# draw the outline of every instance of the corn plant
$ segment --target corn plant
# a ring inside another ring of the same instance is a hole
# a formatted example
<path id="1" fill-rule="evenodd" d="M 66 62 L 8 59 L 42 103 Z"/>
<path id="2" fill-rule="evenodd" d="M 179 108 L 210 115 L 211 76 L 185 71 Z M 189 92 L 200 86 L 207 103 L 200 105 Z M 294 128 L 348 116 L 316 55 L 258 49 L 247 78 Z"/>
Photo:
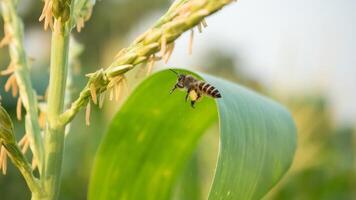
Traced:
<path id="1" fill-rule="evenodd" d="M 114 119 L 104 140 L 97 154 L 88 193 L 88 199 L 171 199 L 176 181 L 195 149 L 199 140 L 207 128 L 218 121 L 220 129 L 220 146 L 214 177 L 208 199 L 257 199 L 263 197 L 278 181 L 290 166 L 296 146 L 295 141 L 295 127 L 289 113 L 280 105 L 247 89 L 224 80 L 197 72 L 181 71 L 179 72 L 192 74 L 213 84 L 221 90 L 223 98 L 217 101 L 206 99 L 199 103 L 198 109 L 192 109 L 184 105 L 183 94 L 167 95 L 176 78 L 168 71 L 158 72 L 144 80 L 129 97 Z M 88 126 L 91 106 L 96 105 L 101 107 L 105 96 L 114 99 L 120 98 L 120 92 L 126 83 L 126 73 L 143 63 L 149 73 L 157 60 L 167 62 L 174 49 L 175 40 L 186 31 L 191 31 L 191 40 L 196 26 L 199 31 L 207 25 L 205 19 L 233 1 L 231 0 L 176 0 L 162 17 L 149 29 L 137 38 L 127 47 L 119 51 L 110 65 L 87 75 L 88 82 L 75 100 L 66 106 L 70 99 L 66 93 L 66 88 L 71 77 L 71 71 L 69 67 L 69 56 L 71 41 L 70 33 L 76 29 L 79 33 L 90 16 L 96 0 L 45 0 L 40 19 L 44 24 L 44 29 L 52 31 L 49 83 L 45 109 L 39 107 L 38 96 L 31 83 L 29 60 L 23 46 L 24 34 L 24 25 L 16 10 L 19 0 L 1 0 L 1 13 L 3 17 L 5 37 L 1 41 L 0 46 L 8 45 L 11 59 L 10 66 L 0 74 L 9 77 L 5 87 L 6 91 L 12 90 L 13 95 L 18 96 L 17 115 L 21 119 L 21 106 L 25 108 L 25 123 L 26 133 L 20 141 L 16 140 L 11 119 L 4 108 L 0 107 L 0 167 L 5 174 L 8 156 L 22 174 L 32 194 L 32 199 L 58 199 L 66 128 L 81 109 L 86 106 L 86 122 Z M 31 164 L 25 154 L 28 146 L 33 154 Z M 188 194 L 183 194 L 182 199 L 189 199 Z M 192 40 L 188 46 L 191 53 Z"/>

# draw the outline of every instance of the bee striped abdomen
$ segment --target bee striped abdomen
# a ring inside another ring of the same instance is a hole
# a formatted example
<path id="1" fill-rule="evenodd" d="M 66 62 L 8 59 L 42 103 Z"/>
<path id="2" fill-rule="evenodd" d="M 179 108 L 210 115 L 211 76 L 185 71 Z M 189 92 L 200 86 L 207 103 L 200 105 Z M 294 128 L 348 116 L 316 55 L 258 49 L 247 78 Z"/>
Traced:
<path id="1" fill-rule="evenodd" d="M 199 90 L 202 91 L 203 89 L 203 87 L 205 83 L 204 82 L 200 82 L 198 88 L 199 86 Z"/>
<path id="2" fill-rule="evenodd" d="M 213 86 L 208 83 L 202 82 L 200 82 L 198 86 L 200 91 L 204 92 L 203 93 L 208 95 L 214 98 L 221 98 L 221 95 L 219 91 Z"/>

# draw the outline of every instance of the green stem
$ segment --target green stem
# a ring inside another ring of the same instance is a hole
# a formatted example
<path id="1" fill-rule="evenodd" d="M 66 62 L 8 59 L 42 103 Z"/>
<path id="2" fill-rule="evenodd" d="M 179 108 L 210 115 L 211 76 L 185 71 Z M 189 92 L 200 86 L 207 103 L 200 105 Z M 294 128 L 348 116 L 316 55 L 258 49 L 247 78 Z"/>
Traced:
<path id="1" fill-rule="evenodd" d="M 31 167 L 22 153 L 15 142 L 11 144 L 3 144 L 9 153 L 8 155 L 14 164 L 19 170 L 24 178 L 28 186 L 32 193 L 32 199 L 38 199 L 44 196 L 43 190 L 42 189 L 40 183 L 37 178 L 33 175 Z"/>
<path id="2" fill-rule="evenodd" d="M 44 140 L 45 140 L 45 157 L 44 180 L 44 187 L 49 199 L 57 199 L 60 186 L 61 169 L 63 156 L 64 138 L 64 126 L 56 126 L 60 113 L 63 113 L 66 82 L 67 78 L 68 57 L 69 45 L 69 33 L 64 24 L 61 24 L 60 31 L 54 31 L 52 34 L 52 38 L 50 76 L 48 99 L 48 105 L 47 122 L 48 124 Z M 58 20 L 56 23 L 60 23 Z"/>

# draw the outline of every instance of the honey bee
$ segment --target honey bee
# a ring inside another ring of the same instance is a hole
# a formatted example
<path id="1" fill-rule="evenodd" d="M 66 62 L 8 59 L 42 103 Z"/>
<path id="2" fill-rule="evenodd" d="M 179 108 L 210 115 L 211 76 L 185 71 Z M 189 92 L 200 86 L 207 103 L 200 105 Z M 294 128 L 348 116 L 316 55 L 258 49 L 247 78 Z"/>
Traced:
<path id="1" fill-rule="evenodd" d="M 198 80 L 194 77 L 190 75 L 188 75 L 180 74 L 175 71 L 171 69 L 170 69 L 172 72 L 176 74 L 178 78 L 176 83 L 170 92 L 171 95 L 177 88 L 182 89 L 186 88 L 187 92 L 187 93 L 185 97 L 185 101 L 187 101 L 189 96 L 191 101 L 191 105 L 194 109 L 195 108 L 195 104 L 204 94 L 213 98 L 220 98 L 222 97 L 219 91 L 213 86 L 208 83 L 204 82 L 205 81 Z"/>

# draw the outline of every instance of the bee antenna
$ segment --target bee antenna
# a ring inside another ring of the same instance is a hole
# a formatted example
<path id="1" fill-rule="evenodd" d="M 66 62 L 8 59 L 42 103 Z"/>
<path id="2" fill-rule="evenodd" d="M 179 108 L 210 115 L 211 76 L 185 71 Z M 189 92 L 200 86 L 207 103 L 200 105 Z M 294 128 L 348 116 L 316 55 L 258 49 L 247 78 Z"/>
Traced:
<path id="1" fill-rule="evenodd" d="M 172 69 L 168 69 L 174 73 L 178 76 L 180 76 L 178 75 L 180 74 Z"/>

